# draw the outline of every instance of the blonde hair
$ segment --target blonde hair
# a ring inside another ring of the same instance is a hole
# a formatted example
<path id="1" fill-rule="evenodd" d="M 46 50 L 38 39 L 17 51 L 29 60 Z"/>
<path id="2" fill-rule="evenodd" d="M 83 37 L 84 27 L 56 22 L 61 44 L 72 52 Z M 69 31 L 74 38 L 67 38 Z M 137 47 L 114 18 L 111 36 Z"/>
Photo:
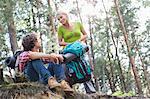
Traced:
<path id="1" fill-rule="evenodd" d="M 66 12 L 60 11 L 59 11 L 56 16 L 58 17 L 60 15 L 64 15 L 68 17 L 68 14 Z"/>

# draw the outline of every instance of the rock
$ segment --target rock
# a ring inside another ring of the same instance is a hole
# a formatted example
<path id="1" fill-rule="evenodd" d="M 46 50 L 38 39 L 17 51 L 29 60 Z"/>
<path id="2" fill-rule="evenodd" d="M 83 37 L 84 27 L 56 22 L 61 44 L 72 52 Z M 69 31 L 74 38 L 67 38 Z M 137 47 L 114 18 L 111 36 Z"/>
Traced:
<path id="1" fill-rule="evenodd" d="M 59 92 L 52 90 L 49 89 L 48 86 L 42 85 L 44 84 L 34 83 L 29 82 L 27 83 L 16 83 L 0 85 L 0 99 L 150 99 L 150 98 L 148 98 L 140 96 L 124 97 L 119 97 L 108 95 L 101 94 L 97 93 L 91 94 L 84 94 L 75 92 L 72 94 L 68 94 L 61 91 Z"/>
<path id="2" fill-rule="evenodd" d="M 51 99 L 49 98 L 54 99 L 64 99 L 63 97 L 56 94 L 50 91 L 48 87 L 43 85 L 44 84 L 32 83 L 14 83 L 12 84 L 1 85 L 0 88 L 0 99 Z"/>

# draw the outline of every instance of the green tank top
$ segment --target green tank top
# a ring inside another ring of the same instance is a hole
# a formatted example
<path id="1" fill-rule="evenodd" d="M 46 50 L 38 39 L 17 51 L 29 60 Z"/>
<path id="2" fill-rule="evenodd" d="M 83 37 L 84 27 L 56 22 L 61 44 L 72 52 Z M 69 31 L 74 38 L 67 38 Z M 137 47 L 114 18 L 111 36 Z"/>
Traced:
<path id="1" fill-rule="evenodd" d="M 58 36 L 59 38 L 63 38 L 66 43 L 71 43 L 76 41 L 80 39 L 82 34 L 81 30 L 83 29 L 83 25 L 79 22 L 75 22 L 74 24 L 73 22 L 73 29 L 71 30 L 69 30 L 62 26 L 59 26 L 58 31 Z"/>

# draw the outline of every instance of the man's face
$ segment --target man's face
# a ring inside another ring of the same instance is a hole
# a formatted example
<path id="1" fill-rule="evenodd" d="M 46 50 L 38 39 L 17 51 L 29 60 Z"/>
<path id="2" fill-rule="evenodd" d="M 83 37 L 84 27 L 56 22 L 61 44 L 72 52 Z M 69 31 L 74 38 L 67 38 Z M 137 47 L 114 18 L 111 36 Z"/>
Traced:
<path id="1" fill-rule="evenodd" d="M 36 48 L 40 48 L 41 46 L 41 41 L 40 36 L 37 36 L 37 42 L 35 42 L 35 44 Z"/>

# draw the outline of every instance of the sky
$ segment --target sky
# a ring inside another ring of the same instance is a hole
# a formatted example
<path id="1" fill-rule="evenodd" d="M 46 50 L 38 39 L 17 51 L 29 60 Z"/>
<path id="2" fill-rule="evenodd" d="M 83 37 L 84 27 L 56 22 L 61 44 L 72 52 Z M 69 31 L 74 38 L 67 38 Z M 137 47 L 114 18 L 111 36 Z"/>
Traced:
<path id="1" fill-rule="evenodd" d="M 105 18 L 105 14 L 103 13 L 100 12 L 105 10 L 104 9 L 102 4 L 102 0 L 96 0 L 97 2 L 96 6 L 94 7 L 92 6 L 92 2 L 91 3 L 87 3 L 87 1 L 93 1 L 95 0 L 78 0 L 79 4 L 79 6 L 81 13 L 81 18 L 82 16 L 84 26 L 87 31 L 88 31 L 88 17 L 93 16 L 97 16 L 99 18 Z M 148 9 L 148 7 L 146 8 L 142 7 L 141 9 L 137 11 L 137 17 L 140 19 L 138 20 L 140 25 L 139 30 L 139 32 L 141 32 L 145 29 L 145 25 L 144 25 L 146 20 L 149 19 L 150 19 L 150 6 Z M 72 3 L 76 1 L 74 0 L 66 0 L 69 1 L 64 4 L 60 4 L 58 5 L 60 9 L 58 10 L 64 11 L 68 13 L 69 13 L 70 9 L 75 8 L 76 8 L 76 4 L 74 4 Z M 114 4 L 113 0 L 103 0 L 107 10 L 108 11 Z M 77 19 L 77 21 L 81 20 L 73 15 L 69 14 L 70 20 L 72 21 L 76 21 Z M 136 7 L 137 7 L 141 5 L 137 0 L 132 0 L 133 3 L 131 4 Z"/>
<path id="2" fill-rule="evenodd" d="M 92 3 L 87 3 L 87 1 L 94 1 L 92 0 L 78 0 L 79 4 L 79 7 L 81 11 L 81 16 L 83 20 L 83 23 L 84 27 L 88 34 L 89 34 L 89 30 L 87 29 L 89 29 L 88 24 L 88 17 L 93 16 L 97 16 L 99 18 L 105 18 L 105 14 L 100 12 L 104 10 L 102 3 L 102 0 L 96 0 L 98 1 L 95 7 L 93 7 Z M 137 15 L 139 19 L 139 21 L 138 19 L 140 25 L 139 28 L 138 32 L 141 33 L 143 30 L 144 32 L 145 26 L 146 25 L 144 25 L 147 19 L 150 19 L 150 6 L 148 9 L 148 7 L 146 8 L 142 7 L 141 9 L 137 11 Z M 64 4 L 58 4 L 58 5 L 60 9 L 58 10 L 64 11 L 68 13 L 69 13 L 69 12 L 72 8 L 76 8 L 76 4 L 72 4 L 76 1 L 74 0 L 66 0 L 69 1 Z M 112 6 L 114 5 L 113 0 L 103 0 L 107 10 L 109 10 L 111 7 Z M 73 14 L 69 14 L 69 17 L 71 21 L 80 21 L 80 19 L 79 18 L 74 16 Z M 132 5 L 137 7 L 138 6 L 142 5 L 136 1 L 138 0 L 132 0 L 133 4 Z M 59 0 L 55 0 L 56 4 Z M 10 45 L 9 46 L 11 45 L 7 42 L 8 44 L 6 45 Z M 54 4 L 51 5 L 54 7 Z M 8 38 L 7 36 L 6 38 Z M 44 3 L 44 0 L 43 1 Z"/>
<path id="3" fill-rule="evenodd" d="M 140 10 L 137 11 L 137 15 L 139 19 L 140 20 L 138 20 L 140 25 L 139 30 L 139 32 L 142 32 L 145 28 L 145 24 L 146 20 L 150 19 L 150 7 L 144 8 L 145 7 L 141 7 Z M 132 0 L 134 6 L 140 6 L 141 4 L 136 1 L 138 0 Z"/>
<path id="4" fill-rule="evenodd" d="M 102 3 L 102 0 L 96 0 L 98 1 L 95 7 L 90 3 L 85 2 L 88 0 L 78 0 L 81 13 L 81 16 L 83 20 L 83 25 L 84 27 L 88 34 L 89 32 L 88 21 L 88 17 L 92 16 L 96 16 L 101 19 L 105 18 L 105 13 L 100 13 L 105 11 L 104 10 Z M 138 20 L 137 20 L 139 23 L 139 27 L 137 32 L 138 34 L 142 33 L 145 29 L 146 28 L 145 24 L 146 20 L 150 19 L 150 7 L 144 8 L 145 7 L 141 7 L 137 12 L 137 16 Z M 76 1 L 74 0 L 67 0 L 70 1 L 70 2 L 60 5 L 61 10 L 66 11 L 68 14 L 70 10 L 70 9 L 74 8 L 72 7 L 76 8 L 76 5 L 72 3 L 74 2 L 72 1 Z M 106 8 L 107 10 L 108 11 L 114 4 L 113 0 L 103 0 Z M 138 2 L 136 1 L 138 0 L 132 0 L 132 6 L 137 7 L 142 6 L 142 4 Z M 74 16 L 69 14 L 70 16 L 70 20 L 73 21 L 79 20 L 79 18 L 77 19 L 78 18 Z M 130 62 L 126 62 L 129 60 L 125 60 L 121 63 L 124 63 L 125 64 Z M 126 57 L 126 55 L 121 54 L 121 57 Z M 142 51 L 146 51 L 148 49 L 143 48 L 145 49 L 142 49 Z"/>

